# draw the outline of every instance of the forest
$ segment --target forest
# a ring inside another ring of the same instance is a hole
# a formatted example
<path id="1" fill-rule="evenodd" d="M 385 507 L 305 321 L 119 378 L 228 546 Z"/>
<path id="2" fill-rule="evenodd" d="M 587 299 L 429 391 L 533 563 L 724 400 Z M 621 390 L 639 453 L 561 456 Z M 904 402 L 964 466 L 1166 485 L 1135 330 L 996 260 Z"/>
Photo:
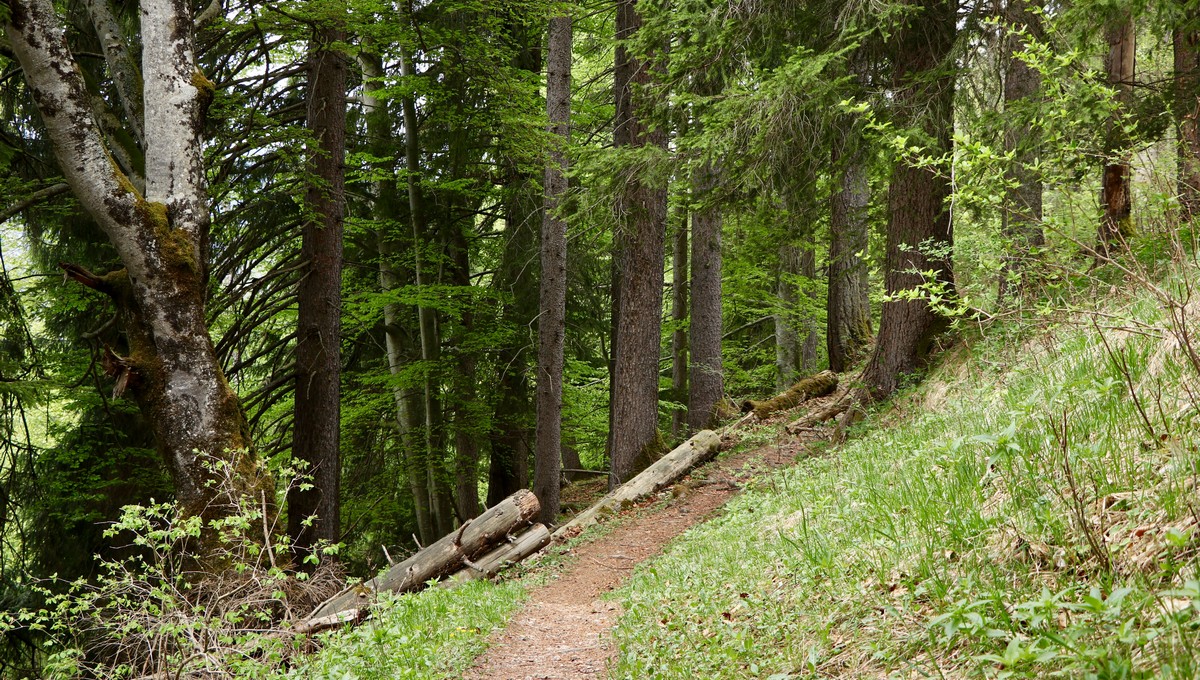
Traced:
<path id="1" fill-rule="evenodd" d="M 1200 521 L 1195 417 L 1200 416 L 1200 350 L 1195 339 L 1200 166 L 1200 5 L 1192 0 L 407 0 L 0 0 L 0 678 L 439 677 L 522 677 L 475 660 L 545 578 L 610 529 L 656 550 L 695 524 L 711 547 L 684 536 L 650 566 L 616 552 L 631 562 L 598 666 L 558 677 L 1200 677 Z M 716 498 L 671 535 L 654 512 Z"/>

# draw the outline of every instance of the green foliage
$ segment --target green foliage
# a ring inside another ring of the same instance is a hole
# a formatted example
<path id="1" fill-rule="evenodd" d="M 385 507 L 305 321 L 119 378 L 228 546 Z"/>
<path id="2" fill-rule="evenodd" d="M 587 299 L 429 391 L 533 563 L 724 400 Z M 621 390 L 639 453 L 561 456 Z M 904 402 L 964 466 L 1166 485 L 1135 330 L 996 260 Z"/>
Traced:
<path id="1" fill-rule="evenodd" d="M 457 678 L 486 647 L 489 635 L 507 621 L 508 615 L 521 603 L 523 591 L 515 581 L 498 585 L 483 581 L 473 581 L 451 590 L 436 587 L 416 594 L 383 598 L 372 619 L 354 629 L 322 635 L 323 649 L 290 671 L 283 677 L 322 680 L 340 680 L 347 677 L 369 680 Z"/>

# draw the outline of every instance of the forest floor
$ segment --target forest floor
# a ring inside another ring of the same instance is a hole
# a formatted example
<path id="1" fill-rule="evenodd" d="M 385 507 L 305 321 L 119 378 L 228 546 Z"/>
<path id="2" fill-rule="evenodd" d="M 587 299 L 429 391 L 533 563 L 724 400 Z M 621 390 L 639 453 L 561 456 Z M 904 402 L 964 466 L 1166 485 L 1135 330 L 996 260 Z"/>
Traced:
<path id="1" fill-rule="evenodd" d="M 741 488 L 763 474 L 793 464 L 820 435 L 807 432 L 799 437 L 784 436 L 776 442 L 725 454 L 694 471 L 678 483 L 609 521 L 616 526 L 593 540 L 580 543 L 565 553 L 568 562 L 543 585 L 532 589 L 527 600 L 505 628 L 494 635 L 486 652 L 465 675 L 470 680 L 568 680 L 605 677 L 617 651 L 610 634 L 621 613 L 619 603 L 605 596 L 626 582 L 638 565 L 658 555 L 669 542 L 691 527 L 710 519 Z"/>

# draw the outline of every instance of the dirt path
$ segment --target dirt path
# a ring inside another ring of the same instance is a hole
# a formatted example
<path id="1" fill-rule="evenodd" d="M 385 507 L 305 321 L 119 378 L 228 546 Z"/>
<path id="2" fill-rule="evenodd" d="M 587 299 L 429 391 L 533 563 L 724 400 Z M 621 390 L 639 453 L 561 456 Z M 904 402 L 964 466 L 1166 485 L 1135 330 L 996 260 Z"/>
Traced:
<path id="1" fill-rule="evenodd" d="M 601 598 L 627 579 L 636 565 L 658 554 L 668 541 L 713 515 L 745 482 L 762 472 L 791 464 L 805 443 L 792 438 L 777 444 L 719 459 L 699 469 L 673 489 L 674 499 L 660 508 L 650 508 L 656 502 L 652 497 L 640 508 L 630 510 L 638 515 L 597 540 L 576 547 L 569 554 L 573 561 L 553 581 L 532 591 L 524 607 L 491 642 L 489 649 L 464 676 L 472 680 L 571 680 L 603 677 L 616 651 L 609 637 L 620 613 L 619 604 Z"/>

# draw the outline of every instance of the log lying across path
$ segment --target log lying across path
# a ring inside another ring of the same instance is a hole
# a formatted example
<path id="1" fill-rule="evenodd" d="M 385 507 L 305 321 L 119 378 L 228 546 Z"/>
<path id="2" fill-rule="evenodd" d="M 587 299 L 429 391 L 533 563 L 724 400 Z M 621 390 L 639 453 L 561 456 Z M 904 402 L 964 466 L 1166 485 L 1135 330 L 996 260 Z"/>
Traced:
<path id="1" fill-rule="evenodd" d="M 391 568 L 382 575 L 366 583 L 351 587 L 323 604 L 305 620 L 298 623 L 293 629 L 300 633 L 308 633 L 360 620 L 380 592 L 407 592 L 423 588 L 428 581 L 449 575 L 481 559 L 491 562 L 489 551 L 511 534 L 529 524 L 538 513 L 539 502 L 532 492 L 522 489 L 463 525 L 457 530 Z M 501 556 L 496 568 L 504 563 Z"/>
<path id="2" fill-rule="evenodd" d="M 296 624 L 293 629 L 296 633 L 310 633 L 362 620 L 380 592 L 404 593 L 421 589 L 431 580 L 453 575 L 445 584 L 449 586 L 476 578 L 491 578 L 506 566 L 520 561 L 541 550 L 553 537 L 542 523 L 529 526 L 538 513 L 539 505 L 533 492 L 520 490 L 440 540 L 391 568 L 381 576 L 345 590 L 321 605 L 306 619 Z M 596 522 L 603 513 L 615 510 L 673 483 L 698 464 L 714 456 L 720 450 L 720 438 L 716 433 L 706 430 L 698 433 L 645 470 L 558 529 L 553 536 L 557 538 L 575 535 L 583 528 Z"/>
<path id="3" fill-rule="evenodd" d="M 471 563 L 444 582 L 448 587 L 470 580 L 493 577 L 506 567 L 519 562 L 539 551 L 551 541 L 551 533 L 545 525 L 538 523 Z"/>
<path id="4" fill-rule="evenodd" d="M 765 419 L 773 413 L 792 408 L 810 399 L 831 394 L 838 386 L 838 377 L 836 373 L 827 370 L 803 379 L 796 383 L 784 393 L 764 401 L 747 400 L 742 403 L 741 408 L 743 413 L 753 412 L 760 419 Z"/>
<path id="5" fill-rule="evenodd" d="M 614 490 L 555 531 L 553 535 L 553 540 L 564 540 L 577 535 L 585 528 L 597 522 L 604 514 L 619 511 L 624 506 L 672 484 L 697 465 L 716 455 L 720 449 L 720 437 L 712 430 L 703 430 L 664 456 L 631 480 Z"/>

